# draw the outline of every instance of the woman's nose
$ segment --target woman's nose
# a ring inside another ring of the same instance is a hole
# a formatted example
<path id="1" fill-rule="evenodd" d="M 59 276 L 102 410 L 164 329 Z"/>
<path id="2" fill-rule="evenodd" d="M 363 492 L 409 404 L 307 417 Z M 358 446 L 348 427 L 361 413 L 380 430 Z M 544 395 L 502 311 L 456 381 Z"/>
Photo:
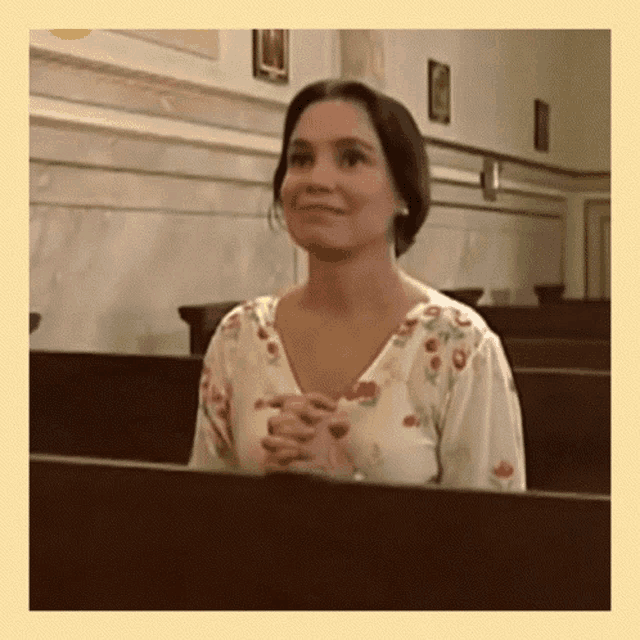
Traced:
<path id="1" fill-rule="evenodd" d="M 335 186 L 336 176 L 335 166 L 331 160 L 327 159 L 318 158 L 311 167 L 307 175 L 308 181 L 308 186 L 314 188 L 325 188 L 330 189 Z"/>

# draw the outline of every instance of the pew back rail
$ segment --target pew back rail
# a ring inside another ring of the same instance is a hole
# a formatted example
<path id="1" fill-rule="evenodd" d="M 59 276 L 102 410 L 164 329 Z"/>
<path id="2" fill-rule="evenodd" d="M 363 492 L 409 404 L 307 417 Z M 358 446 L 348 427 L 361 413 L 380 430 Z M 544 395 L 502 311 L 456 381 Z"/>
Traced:
<path id="1" fill-rule="evenodd" d="M 366 485 L 325 481 L 293 473 L 264 478 L 197 472 L 176 468 L 32 457 L 30 467 L 30 605 L 32 610 L 261 610 L 272 609 L 321 610 L 606 610 L 610 608 L 610 499 L 602 497 L 499 493 Z"/>

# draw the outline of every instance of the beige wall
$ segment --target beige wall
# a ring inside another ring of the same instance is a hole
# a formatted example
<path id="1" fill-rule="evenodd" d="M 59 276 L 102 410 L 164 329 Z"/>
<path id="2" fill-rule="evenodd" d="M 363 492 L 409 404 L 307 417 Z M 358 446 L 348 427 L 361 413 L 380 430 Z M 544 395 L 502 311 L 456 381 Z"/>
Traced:
<path id="1" fill-rule="evenodd" d="M 32 32 L 31 51 L 30 250 L 31 310 L 44 314 L 40 328 L 31 336 L 31 348 L 132 353 L 188 353 L 188 329 L 176 310 L 181 305 L 247 298 L 273 291 L 305 277 L 304 255 L 294 249 L 285 234 L 270 231 L 266 217 L 286 102 L 307 82 L 341 73 L 340 34 L 329 31 L 292 31 L 290 83 L 281 87 L 251 77 L 251 31 L 214 31 L 202 50 L 150 42 L 133 33 L 94 31 L 83 40 L 63 41 L 46 32 Z M 382 32 L 345 40 L 363 43 L 361 51 L 350 51 L 351 67 L 374 71 L 368 78 L 400 98 L 413 111 L 425 135 L 575 169 L 595 169 L 610 132 L 600 124 L 607 112 L 607 91 L 595 91 L 606 75 L 597 47 L 605 40 L 595 35 L 545 33 L 527 49 L 537 52 L 534 66 L 522 50 L 524 34 L 509 32 Z M 414 275 L 440 288 L 480 286 L 487 290 L 482 302 L 492 304 L 492 291 L 506 288 L 512 303 L 535 304 L 533 284 L 565 279 L 572 294 L 581 295 L 585 274 L 579 250 L 581 202 L 596 184 L 505 162 L 497 201 L 484 200 L 480 183 L 482 156 L 428 146 L 433 172 L 433 205 L 428 221 L 402 265 Z M 560 127 L 562 106 L 574 108 L 579 91 L 596 96 L 581 117 L 567 118 L 547 157 L 541 159 L 523 132 L 535 96 L 549 101 Z M 433 57 L 452 66 L 454 95 L 453 120 L 449 128 L 429 123 L 426 117 L 426 57 Z M 560 81 L 574 93 L 557 93 L 555 72 L 576 51 L 588 51 L 591 65 L 600 64 L 600 74 L 582 70 L 577 58 L 562 68 Z M 584 134 L 577 123 L 599 122 L 598 133 Z M 520 99 L 532 102 L 526 113 L 518 107 Z M 358 55 L 370 56 L 368 64 L 359 65 Z M 608 197 L 606 184 L 597 192 Z"/>
<path id="2" fill-rule="evenodd" d="M 528 160 L 579 171 L 606 171 L 610 169 L 610 31 L 582 31 L 508 30 L 504 31 L 466 30 L 400 31 L 385 31 L 385 60 L 388 92 L 405 102 L 415 115 L 426 136 L 448 140 Z M 451 70 L 452 123 L 445 125 L 429 121 L 426 94 L 428 62 L 430 58 L 449 65 Z M 533 149 L 533 116 L 535 98 L 550 104 L 551 123 L 550 148 L 548 153 Z"/>

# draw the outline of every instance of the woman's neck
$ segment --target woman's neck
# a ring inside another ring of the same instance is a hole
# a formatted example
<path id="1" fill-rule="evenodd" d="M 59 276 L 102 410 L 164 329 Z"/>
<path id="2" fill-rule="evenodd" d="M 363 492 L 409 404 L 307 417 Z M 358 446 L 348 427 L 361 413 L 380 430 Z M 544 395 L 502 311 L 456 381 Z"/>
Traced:
<path id="1" fill-rule="evenodd" d="M 304 309 L 338 320 L 367 317 L 371 318 L 388 315 L 391 310 L 405 307 L 411 302 L 402 274 L 396 263 L 392 250 L 387 253 L 375 255 L 362 255 L 335 261 L 324 260 L 313 254 L 309 253 L 309 275 L 308 280 L 301 290 L 300 303 Z"/>

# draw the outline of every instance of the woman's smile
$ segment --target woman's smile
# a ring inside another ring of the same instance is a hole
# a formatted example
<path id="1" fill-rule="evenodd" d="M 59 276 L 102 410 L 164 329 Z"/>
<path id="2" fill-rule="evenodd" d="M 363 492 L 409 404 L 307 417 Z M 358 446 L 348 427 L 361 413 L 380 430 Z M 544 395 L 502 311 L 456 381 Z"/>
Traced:
<path id="1" fill-rule="evenodd" d="M 345 210 L 341 208 L 334 206 L 326 204 L 320 203 L 309 203 L 296 206 L 296 211 L 334 213 L 332 214 L 345 215 Z"/>

